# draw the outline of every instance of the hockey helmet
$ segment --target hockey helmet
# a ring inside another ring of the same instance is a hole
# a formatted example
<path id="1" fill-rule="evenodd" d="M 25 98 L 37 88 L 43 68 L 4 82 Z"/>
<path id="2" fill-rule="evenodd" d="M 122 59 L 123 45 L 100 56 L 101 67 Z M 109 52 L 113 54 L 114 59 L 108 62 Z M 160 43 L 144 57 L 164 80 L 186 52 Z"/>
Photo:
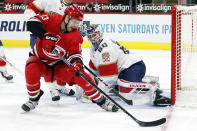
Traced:
<path id="1" fill-rule="evenodd" d="M 87 30 L 87 37 L 89 41 L 93 44 L 95 43 L 99 44 L 100 42 L 103 38 L 103 33 L 101 29 L 98 25 L 94 24 L 91 24 Z"/>
<path id="2" fill-rule="evenodd" d="M 68 15 L 70 18 L 70 19 L 73 18 L 77 20 L 82 21 L 83 19 L 83 13 L 78 6 L 74 5 L 73 5 L 69 6 L 69 7 L 65 9 L 64 16 Z"/>
<path id="3" fill-rule="evenodd" d="M 67 6 L 70 5 L 72 5 L 72 0 L 62 0 L 61 2 Z"/>

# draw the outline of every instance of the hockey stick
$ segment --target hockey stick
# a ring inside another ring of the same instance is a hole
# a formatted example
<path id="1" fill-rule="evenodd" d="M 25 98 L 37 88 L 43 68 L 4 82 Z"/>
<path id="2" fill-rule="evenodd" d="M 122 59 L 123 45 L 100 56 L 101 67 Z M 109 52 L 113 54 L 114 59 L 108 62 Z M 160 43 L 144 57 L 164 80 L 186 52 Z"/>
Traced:
<path id="1" fill-rule="evenodd" d="M 75 70 L 78 75 L 79 75 L 85 80 L 88 82 L 95 88 L 99 91 L 110 100 L 125 113 L 132 118 L 135 122 L 139 124 L 140 126 L 145 127 L 157 126 L 165 123 L 166 122 L 166 118 L 161 118 L 161 119 L 149 122 L 147 122 L 141 121 L 136 118 L 132 115 L 120 105 L 109 96 L 98 87 L 91 81 L 82 73 L 79 71 Z M 57 50 L 54 50 L 54 53 L 64 62 L 69 66 L 73 66 L 72 64 L 67 61 L 64 57 L 59 54 Z"/>
<path id="2" fill-rule="evenodd" d="M 0 57 L 0 59 L 1 59 L 6 62 L 6 63 L 10 65 L 10 67 L 14 68 L 17 72 L 23 75 L 25 74 L 19 69 L 9 62 L 9 61 L 2 57 Z"/>
<path id="3" fill-rule="evenodd" d="M 110 87 L 109 86 L 106 82 L 103 81 L 105 80 L 103 80 L 99 77 L 91 70 L 85 65 L 84 64 L 84 68 L 90 72 L 97 80 L 102 82 L 107 88 L 111 89 L 112 92 L 118 96 L 126 103 L 129 105 L 133 105 L 133 101 L 132 100 L 128 100 L 126 99 L 122 96 L 114 89 Z"/>

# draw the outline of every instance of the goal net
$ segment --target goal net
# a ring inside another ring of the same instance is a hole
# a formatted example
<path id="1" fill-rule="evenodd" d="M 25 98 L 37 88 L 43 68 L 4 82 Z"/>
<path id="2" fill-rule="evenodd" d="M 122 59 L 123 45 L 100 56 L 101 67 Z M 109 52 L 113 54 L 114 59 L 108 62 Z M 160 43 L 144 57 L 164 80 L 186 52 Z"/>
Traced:
<path id="1" fill-rule="evenodd" d="M 176 6 L 172 8 L 172 50 L 171 48 L 172 53 L 172 57 L 171 66 L 172 70 L 171 79 L 171 93 L 172 105 L 179 106 L 186 106 L 197 107 L 197 6 Z"/>

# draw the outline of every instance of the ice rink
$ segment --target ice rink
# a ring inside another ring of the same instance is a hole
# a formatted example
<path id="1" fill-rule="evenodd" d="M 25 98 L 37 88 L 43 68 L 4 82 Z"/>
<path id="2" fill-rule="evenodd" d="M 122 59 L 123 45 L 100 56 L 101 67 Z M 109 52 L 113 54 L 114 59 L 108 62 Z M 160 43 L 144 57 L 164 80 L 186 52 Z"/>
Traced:
<path id="1" fill-rule="evenodd" d="M 45 93 L 41 99 L 39 104 L 36 109 L 28 113 L 23 113 L 21 106 L 24 103 L 28 100 L 25 83 L 25 75 L 19 73 L 13 68 L 8 65 L 8 72 L 14 75 L 14 83 L 6 83 L 0 76 L 0 131 L 196 131 L 197 129 L 196 123 L 197 123 L 197 108 L 177 107 L 154 107 L 148 104 L 135 106 L 130 106 L 121 101 L 116 101 L 119 103 L 135 117 L 142 121 L 151 121 L 159 119 L 163 117 L 167 117 L 167 122 L 161 126 L 153 127 L 140 127 L 128 116 L 124 112 L 120 111 L 116 113 L 106 112 L 96 105 L 91 103 L 83 103 L 79 101 L 76 101 L 75 97 L 61 96 L 61 100 L 58 102 L 52 102 L 49 90 L 43 81 L 41 83 L 41 89 L 43 89 Z M 170 91 L 171 71 L 171 56 L 170 51 L 146 50 L 131 50 L 143 59 L 147 67 L 147 75 L 159 76 L 160 80 L 161 89 L 164 89 L 166 94 L 169 95 Z M 25 63 L 28 57 L 29 48 L 5 48 L 5 53 L 8 61 L 19 69 L 24 72 Z M 83 49 L 83 56 L 86 66 L 89 60 L 89 49 Z"/>

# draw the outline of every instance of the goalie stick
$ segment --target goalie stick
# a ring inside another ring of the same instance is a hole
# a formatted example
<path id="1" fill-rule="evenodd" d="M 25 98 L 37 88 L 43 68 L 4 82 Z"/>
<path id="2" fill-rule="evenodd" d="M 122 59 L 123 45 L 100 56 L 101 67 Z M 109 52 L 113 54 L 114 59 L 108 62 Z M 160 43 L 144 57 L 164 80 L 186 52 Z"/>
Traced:
<path id="1" fill-rule="evenodd" d="M 10 65 L 10 67 L 14 68 L 17 72 L 23 75 L 25 74 L 19 69 L 9 62 L 9 61 L 2 57 L 0 57 L 0 59 L 1 59 L 6 62 L 6 63 Z"/>
<path id="2" fill-rule="evenodd" d="M 110 100 L 125 113 L 129 116 L 139 125 L 143 127 L 147 127 L 156 126 L 163 124 L 166 122 L 166 118 L 162 118 L 158 120 L 147 122 L 141 121 L 136 118 L 132 115 L 125 109 L 115 101 L 109 96 L 104 92 L 97 86 L 91 81 L 82 73 L 79 71 L 75 70 L 78 75 L 80 75 L 82 78 L 88 82 L 95 88 L 99 91 Z M 59 54 L 57 50 L 54 50 L 54 53 L 64 62 L 69 66 L 73 66 L 72 64 L 67 61 L 64 57 Z"/>
<path id="3" fill-rule="evenodd" d="M 103 80 L 99 77 L 85 65 L 84 64 L 84 68 L 90 72 L 97 80 L 102 82 L 107 88 L 111 89 L 112 92 L 118 96 L 126 103 L 129 105 L 133 105 L 133 101 L 132 100 L 128 100 L 126 99 L 122 96 L 114 89 L 110 87 L 109 86 L 106 82 L 103 81 L 105 80 Z"/>

